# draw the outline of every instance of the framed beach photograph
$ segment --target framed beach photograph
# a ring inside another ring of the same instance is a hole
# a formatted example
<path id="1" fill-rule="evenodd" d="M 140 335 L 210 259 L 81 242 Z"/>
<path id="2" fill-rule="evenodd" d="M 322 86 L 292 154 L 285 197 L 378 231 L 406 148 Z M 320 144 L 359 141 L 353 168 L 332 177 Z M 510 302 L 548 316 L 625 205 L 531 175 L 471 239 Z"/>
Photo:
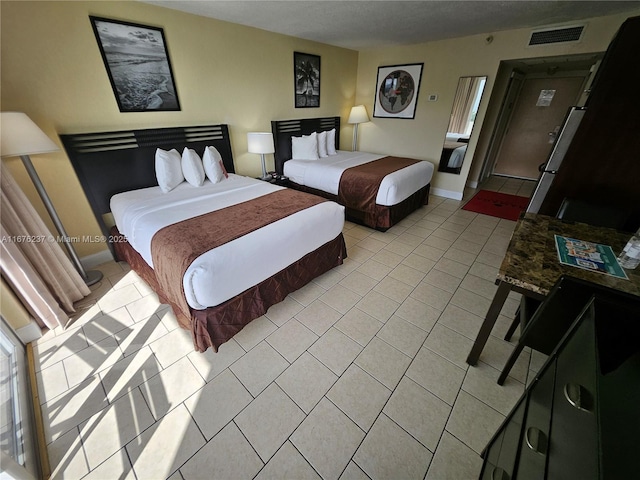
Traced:
<path id="1" fill-rule="evenodd" d="M 164 111 L 179 111 L 180 107 L 163 31 L 161 28 L 152 27 L 126 22 L 90 16 L 92 25 L 100 50 L 118 105 L 121 112 Z"/>
<path id="2" fill-rule="evenodd" d="M 294 78 L 295 100 L 295 107 L 300 108 L 319 107 L 320 103 L 320 56 L 298 52 L 294 52 Z"/>
<path id="3" fill-rule="evenodd" d="M 395 118 L 414 119 L 423 66 L 423 63 L 387 66 L 378 67 L 378 73 L 373 116 L 383 118 Z"/>

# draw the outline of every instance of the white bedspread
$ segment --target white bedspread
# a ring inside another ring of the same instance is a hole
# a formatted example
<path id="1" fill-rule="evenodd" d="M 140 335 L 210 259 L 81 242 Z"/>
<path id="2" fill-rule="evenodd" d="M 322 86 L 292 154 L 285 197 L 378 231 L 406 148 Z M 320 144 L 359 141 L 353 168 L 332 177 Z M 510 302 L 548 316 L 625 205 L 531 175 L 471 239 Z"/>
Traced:
<path id="1" fill-rule="evenodd" d="M 333 239 L 342 231 L 344 224 L 344 208 L 334 202 L 324 202 L 289 216 L 203 254 L 196 259 L 187 270 L 183 282 L 187 302 L 193 309 L 204 309 L 211 306 L 216 306 L 264 280 Z M 166 226 L 193 217 L 267 194 L 281 188 L 262 181 L 231 174 L 227 180 L 214 184 L 206 180 L 202 187 L 194 187 L 185 182 L 168 193 L 162 193 L 159 186 L 117 194 L 111 200 L 111 210 L 120 233 L 126 236 L 127 240 L 152 268 L 151 240 L 156 232 Z"/>
<path id="2" fill-rule="evenodd" d="M 448 162 L 447 167 L 452 168 L 459 168 L 462 166 L 464 158 L 466 153 L 467 145 L 463 145 L 453 150 L 450 157 Z"/>
<path id="3" fill-rule="evenodd" d="M 322 158 L 318 160 L 289 160 L 284 163 L 284 175 L 297 184 L 306 186 L 337 195 L 341 175 L 346 169 L 388 156 L 384 155 L 361 152 L 339 151 L 337 155 Z M 434 169 L 433 163 L 426 161 L 422 161 L 389 174 L 382 181 L 376 199 L 377 205 L 392 206 L 404 200 L 417 191 L 430 183 Z"/>

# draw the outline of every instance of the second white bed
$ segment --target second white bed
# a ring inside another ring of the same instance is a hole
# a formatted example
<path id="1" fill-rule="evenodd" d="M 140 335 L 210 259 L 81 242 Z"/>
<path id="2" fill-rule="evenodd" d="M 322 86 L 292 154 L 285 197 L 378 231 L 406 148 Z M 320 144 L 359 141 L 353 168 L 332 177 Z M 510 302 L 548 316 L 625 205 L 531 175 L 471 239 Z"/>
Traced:
<path id="1" fill-rule="evenodd" d="M 337 196 L 341 176 L 346 169 L 388 156 L 363 152 L 352 152 L 339 150 L 337 155 L 323 157 L 318 160 L 289 160 L 284 163 L 284 175 L 297 184 L 314 188 Z M 379 188 L 376 200 L 377 205 L 390 206 L 396 205 L 430 183 L 433 175 L 434 167 L 431 162 L 420 161 L 414 164 L 385 176 Z"/>

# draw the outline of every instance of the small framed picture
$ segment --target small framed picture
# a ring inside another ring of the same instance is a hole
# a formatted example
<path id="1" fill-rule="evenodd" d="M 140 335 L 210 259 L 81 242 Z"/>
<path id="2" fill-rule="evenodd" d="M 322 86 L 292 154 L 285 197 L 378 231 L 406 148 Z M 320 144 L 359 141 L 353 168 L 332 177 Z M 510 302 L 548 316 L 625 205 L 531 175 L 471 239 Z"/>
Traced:
<path id="1" fill-rule="evenodd" d="M 121 112 L 166 111 L 179 111 L 180 107 L 163 31 L 161 28 L 147 26 L 126 22 L 90 16 L 92 25 L 98 44 L 119 108 Z"/>
<path id="2" fill-rule="evenodd" d="M 295 107 L 299 108 L 320 107 L 320 56 L 298 52 L 294 52 L 294 78 L 295 100 Z"/>
<path id="3" fill-rule="evenodd" d="M 411 64 L 378 67 L 377 86 L 376 85 L 374 108 L 373 116 L 383 118 L 398 118 L 411 119 L 415 118 L 415 114 L 423 66 L 423 63 Z"/>

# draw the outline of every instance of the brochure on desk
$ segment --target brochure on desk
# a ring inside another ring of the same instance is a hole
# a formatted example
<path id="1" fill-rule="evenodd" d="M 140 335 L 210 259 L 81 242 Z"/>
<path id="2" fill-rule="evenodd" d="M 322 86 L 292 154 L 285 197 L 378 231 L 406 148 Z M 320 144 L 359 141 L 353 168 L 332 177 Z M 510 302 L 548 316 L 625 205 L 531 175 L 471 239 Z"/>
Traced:
<path id="1" fill-rule="evenodd" d="M 554 235 L 559 260 L 561 264 L 577 267 L 583 269 L 606 274 L 619 278 L 628 279 L 627 275 L 619 264 L 615 255 L 611 247 L 607 245 L 603 245 L 576 239 Z"/>

